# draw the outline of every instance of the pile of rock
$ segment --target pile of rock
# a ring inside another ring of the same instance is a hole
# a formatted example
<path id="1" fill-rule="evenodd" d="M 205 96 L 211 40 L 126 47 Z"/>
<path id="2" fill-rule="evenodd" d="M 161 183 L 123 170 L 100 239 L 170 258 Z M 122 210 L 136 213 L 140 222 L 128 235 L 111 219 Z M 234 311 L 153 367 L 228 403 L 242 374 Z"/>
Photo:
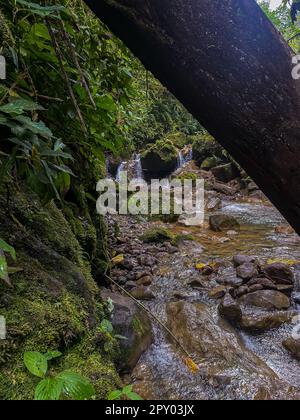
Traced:
<path id="1" fill-rule="evenodd" d="M 240 255 L 236 255 L 233 259 L 233 263 L 236 270 L 236 279 L 232 279 L 223 286 L 223 291 L 219 290 L 219 298 L 224 296 L 219 308 L 220 314 L 231 322 L 246 330 L 257 330 L 261 331 L 277 327 L 286 322 L 291 321 L 296 312 L 290 310 L 291 304 L 291 296 L 294 286 L 295 281 L 293 271 L 289 265 L 281 263 L 274 263 L 261 267 L 255 257 Z"/>

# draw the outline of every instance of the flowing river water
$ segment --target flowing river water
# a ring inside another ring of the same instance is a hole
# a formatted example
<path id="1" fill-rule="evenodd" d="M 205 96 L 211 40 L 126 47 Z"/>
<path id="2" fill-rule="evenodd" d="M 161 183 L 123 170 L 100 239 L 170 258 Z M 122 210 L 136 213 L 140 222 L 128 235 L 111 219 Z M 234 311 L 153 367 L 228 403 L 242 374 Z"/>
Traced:
<path id="1" fill-rule="evenodd" d="M 279 328 L 258 334 L 252 334 L 234 329 L 222 320 L 218 314 L 218 301 L 209 299 L 205 287 L 193 288 L 189 285 L 193 279 L 197 280 L 199 275 L 195 270 L 195 263 L 200 261 L 204 263 L 222 260 L 222 267 L 217 276 L 235 277 L 235 272 L 231 262 L 235 254 L 255 255 L 261 264 L 265 264 L 269 259 L 295 260 L 294 269 L 296 280 L 295 292 L 297 292 L 300 275 L 300 266 L 295 263 L 300 260 L 299 237 L 295 234 L 279 233 L 275 232 L 275 226 L 287 224 L 276 209 L 267 203 L 232 202 L 223 202 L 222 213 L 236 217 L 241 225 L 240 233 L 229 235 L 222 233 L 216 233 L 204 228 L 175 225 L 168 226 L 174 233 L 192 234 L 195 240 L 186 242 L 180 246 L 180 253 L 163 255 L 154 273 L 154 281 L 150 287 L 156 298 L 146 304 L 148 308 L 169 326 L 174 324 L 174 328 L 182 344 L 186 346 L 201 369 L 196 374 L 191 372 L 184 363 L 184 355 L 160 327 L 153 323 L 154 337 L 153 344 L 142 356 L 132 375 L 132 379 L 138 392 L 148 399 L 178 399 L 182 400 L 197 399 L 247 399 L 298 398 L 300 387 L 300 363 L 292 357 L 282 346 L 282 340 L 291 334 L 294 324 L 285 324 Z M 178 312 L 178 305 L 186 309 Z M 195 311 L 193 304 L 199 305 Z M 294 305 L 295 311 L 300 309 Z"/>

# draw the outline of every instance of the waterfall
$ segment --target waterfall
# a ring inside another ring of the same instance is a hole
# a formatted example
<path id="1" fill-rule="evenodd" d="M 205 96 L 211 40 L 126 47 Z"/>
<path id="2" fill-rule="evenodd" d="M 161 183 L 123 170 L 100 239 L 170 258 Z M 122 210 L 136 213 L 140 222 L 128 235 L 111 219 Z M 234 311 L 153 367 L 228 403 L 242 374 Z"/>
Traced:
<path id="1" fill-rule="evenodd" d="M 178 165 L 177 169 L 179 169 L 189 162 L 193 159 L 193 152 L 192 147 L 189 147 L 188 152 L 189 153 L 185 154 L 184 155 L 183 150 L 180 150 L 178 154 Z"/>
<path id="2" fill-rule="evenodd" d="M 119 166 L 117 170 L 116 178 L 116 182 L 120 183 L 121 179 L 122 171 L 123 173 L 126 167 L 127 163 L 128 162 L 122 162 Z"/>
<path id="3" fill-rule="evenodd" d="M 140 179 L 144 179 L 143 167 L 142 169 L 142 167 L 140 154 L 136 154 L 135 159 L 135 178 Z"/>

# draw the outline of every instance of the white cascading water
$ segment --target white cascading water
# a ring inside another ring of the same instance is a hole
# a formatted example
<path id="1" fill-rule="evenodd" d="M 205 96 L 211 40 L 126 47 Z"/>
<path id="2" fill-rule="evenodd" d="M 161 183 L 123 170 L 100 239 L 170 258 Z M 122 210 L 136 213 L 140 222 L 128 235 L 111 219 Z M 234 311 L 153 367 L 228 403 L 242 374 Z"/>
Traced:
<path id="1" fill-rule="evenodd" d="M 140 179 L 144 179 L 144 175 L 142 166 L 140 154 L 136 154 L 135 159 L 135 178 Z"/>
<path id="2" fill-rule="evenodd" d="M 127 162 L 122 162 L 119 166 L 117 170 L 116 178 L 116 182 L 120 183 L 121 179 L 122 173 L 122 171 L 123 173 L 127 164 Z"/>
<path id="3" fill-rule="evenodd" d="M 193 151 L 191 146 L 187 154 L 184 154 L 182 150 L 178 152 L 178 165 L 177 169 L 179 169 L 185 165 L 186 163 L 190 162 L 193 158 Z"/>

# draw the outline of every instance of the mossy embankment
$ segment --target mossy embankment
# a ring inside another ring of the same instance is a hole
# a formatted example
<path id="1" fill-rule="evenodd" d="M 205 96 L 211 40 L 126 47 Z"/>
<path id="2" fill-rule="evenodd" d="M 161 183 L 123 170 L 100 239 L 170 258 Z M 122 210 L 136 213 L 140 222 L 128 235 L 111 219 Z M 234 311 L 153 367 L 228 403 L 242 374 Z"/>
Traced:
<path id="1" fill-rule="evenodd" d="M 51 364 L 52 373 L 67 369 L 71 369 L 88 377 L 95 386 L 97 399 L 106 398 L 109 391 L 119 385 L 119 378 L 114 365 L 119 352 L 116 340 L 108 334 L 101 332 L 99 326 L 106 313 L 99 286 L 103 281 L 101 267 L 105 266 L 106 243 L 105 236 L 105 226 L 102 220 L 85 206 L 75 203 L 64 206 L 64 210 L 59 209 L 54 202 L 43 205 L 38 198 L 22 186 L 10 184 L 0 190 L 0 237 L 15 247 L 17 254 L 17 262 L 9 261 L 9 265 L 18 271 L 11 275 L 12 289 L 0 282 L 0 314 L 6 318 L 7 326 L 7 339 L 0 341 L 0 399 L 33 399 L 36 379 L 26 371 L 23 362 L 23 351 L 35 351 L 60 350 L 64 355 Z"/>

